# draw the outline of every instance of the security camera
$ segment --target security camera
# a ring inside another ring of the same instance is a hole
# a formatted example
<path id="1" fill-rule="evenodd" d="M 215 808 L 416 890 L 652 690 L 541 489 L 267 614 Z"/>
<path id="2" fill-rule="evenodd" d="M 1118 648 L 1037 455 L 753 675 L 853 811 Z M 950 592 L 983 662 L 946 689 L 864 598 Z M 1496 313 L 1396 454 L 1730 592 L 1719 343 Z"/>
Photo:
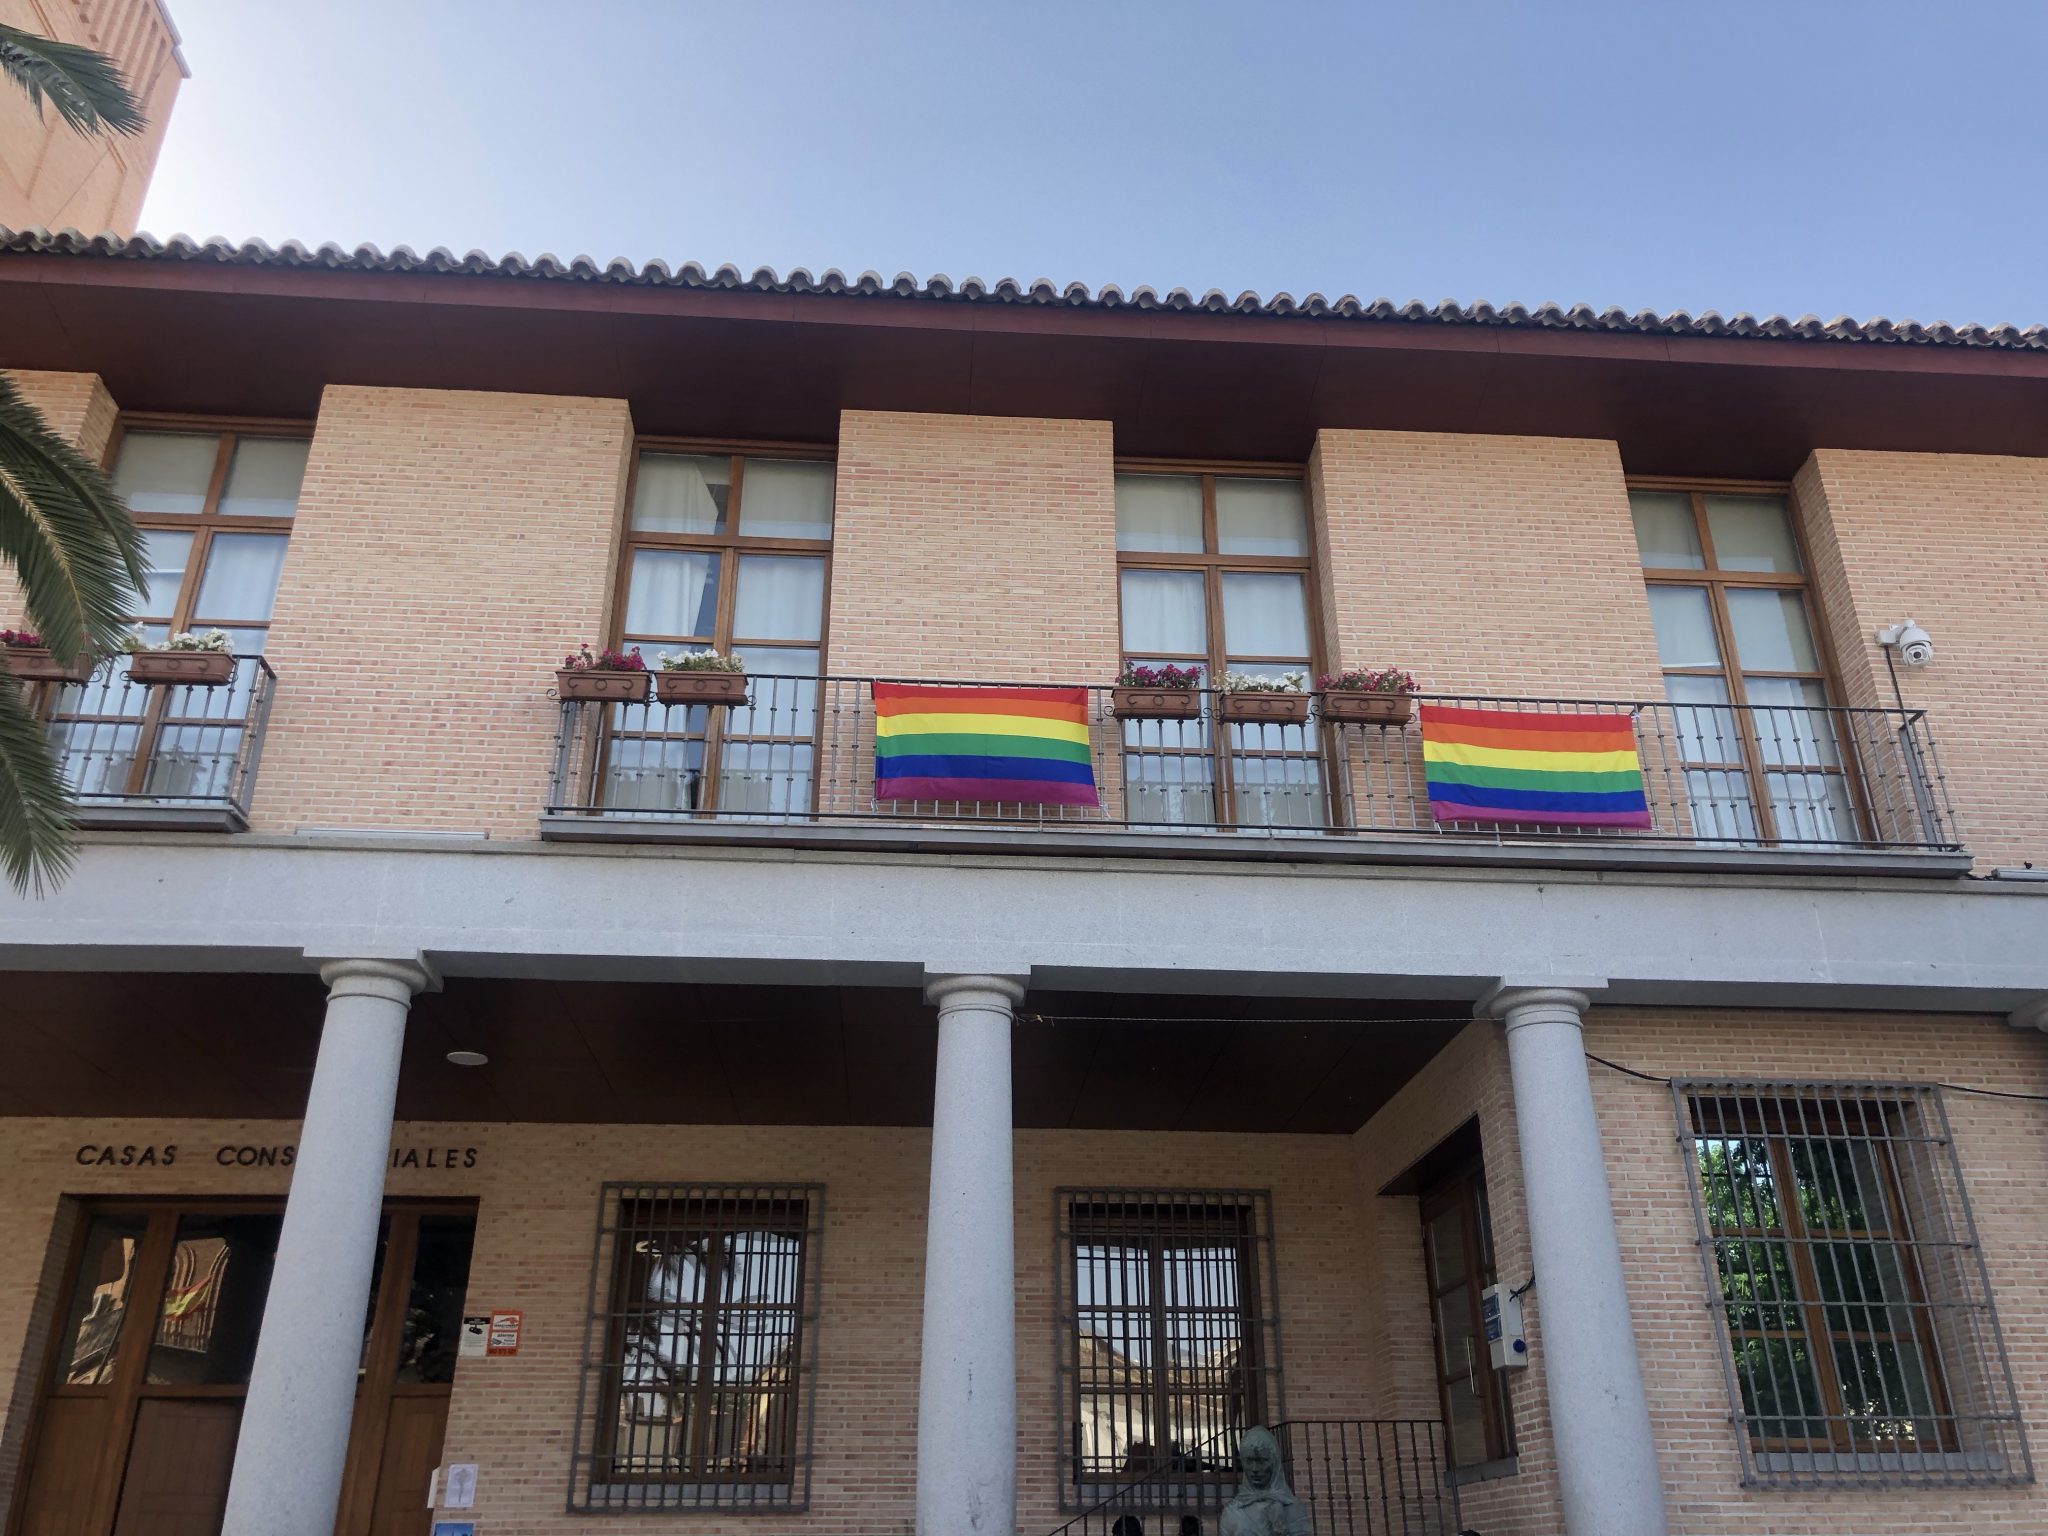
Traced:
<path id="1" fill-rule="evenodd" d="M 1903 664 L 1911 669 L 1925 667 L 1934 660 L 1935 649 L 1930 634 L 1909 616 L 1903 623 L 1879 628 L 1875 635 L 1880 646 L 1896 649 Z"/>

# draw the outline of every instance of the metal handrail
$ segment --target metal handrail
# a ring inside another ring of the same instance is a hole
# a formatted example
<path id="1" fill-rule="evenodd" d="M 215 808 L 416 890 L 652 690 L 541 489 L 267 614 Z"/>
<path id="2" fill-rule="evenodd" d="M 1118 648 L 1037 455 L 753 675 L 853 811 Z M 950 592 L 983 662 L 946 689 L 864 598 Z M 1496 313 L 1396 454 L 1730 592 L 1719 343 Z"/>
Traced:
<path id="1" fill-rule="evenodd" d="M 822 677 L 752 676 L 747 707 L 563 702 L 547 812 L 653 823 L 972 825 L 1045 830 L 1096 827 L 1268 837 L 1391 835 L 1503 842 L 1566 841 L 1732 848 L 1959 851 L 1954 813 L 1924 711 L 1864 706 L 1684 703 L 1667 700 L 1419 694 L 1415 702 L 1544 714 L 1625 714 L 1635 737 L 1652 826 L 1624 829 L 1440 821 L 1432 810 L 1417 719 L 1387 724 L 1331 721 L 1321 696 L 1310 696 L 1303 721 L 1226 721 L 1219 691 L 1195 690 L 1196 712 L 1186 719 L 1118 720 L 1110 686 L 831 674 Z M 874 778 L 872 686 L 880 682 L 1084 691 L 1097 806 L 903 801 L 878 798 Z"/>

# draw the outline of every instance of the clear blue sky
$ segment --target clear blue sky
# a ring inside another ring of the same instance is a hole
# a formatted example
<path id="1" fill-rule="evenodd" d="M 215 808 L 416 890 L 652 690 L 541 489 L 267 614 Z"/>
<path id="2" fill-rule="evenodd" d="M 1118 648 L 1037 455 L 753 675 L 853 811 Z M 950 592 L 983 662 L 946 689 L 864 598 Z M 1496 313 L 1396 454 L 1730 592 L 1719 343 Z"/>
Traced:
<path id="1" fill-rule="evenodd" d="M 2048 114 L 2038 79 L 2048 51 L 2048 5 L 2039 0 L 1835 0 L 1199 5 L 763 0 L 170 0 L 191 65 L 142 222 L 149 232 L 598 257 L 1029 279 L 1373 297 L 1543 302 L 2028 324 L 2048 322 Z"/>

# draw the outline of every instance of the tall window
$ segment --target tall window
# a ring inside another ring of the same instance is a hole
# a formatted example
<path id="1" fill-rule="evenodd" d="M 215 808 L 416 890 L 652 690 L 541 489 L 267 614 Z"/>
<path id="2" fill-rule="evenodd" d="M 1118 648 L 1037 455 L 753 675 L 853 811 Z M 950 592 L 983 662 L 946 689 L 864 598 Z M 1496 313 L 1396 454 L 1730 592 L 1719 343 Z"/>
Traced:
<path id="1" fill-rule="evenodd" d="M 818 1186 L 607 1185 L 603 1195 L 600 1260 L 606 1276 L 587 1356 L 585 1398 L 595 1418 L 578 1426 L 579 1502 L 588 1508 L 803 1506 L 808 1499 L 809 1457 L 803 1423 L 811 1380 L 818 1291 L 815 1250 L 823 1198 Z"/>
<path id="2" fill-rule="evenodd" d="M 1237 1432 L 1279 1415 L 1278 1347 L 1259 1299 L 1270 1290 L 1269 1208 L 1264 1195 L 1234 1192 L 1066 1190 L 1059 1192 L 1064 1273 L 1063 1398 L 1068 1415 L 1063 1496 L 1072 1499 L 1083 1485 L 1113 1483 L 1166 1468 L 1196 1474 L 1226 1472 L 1233 1464 Z"/>
<path id="3" fill-rule="evenodd" d="M 1310 546 L 1302 481 L 1268 475 L 1118 472 L 1116 502 L 1123 652 L 1132 661 L 1199 665 L 1205 686 L 1217 685 L 1227 671 L 1269 675 L 1314 671 L 1309 592 Z M 1323 825 L 1324 806 L 1314 727 L 1232 723 L 1220 731 L 1207 710 L 1199 722 L 1125 722 L 1127 814 L 1135 821 L 1204 825 Z"/>
<path id="4" fill-rule="evenodd" d="M 148 578 L 135 612 L 143 634 L 154 642 L 182 630 L 224 630 L 238 656 L 263 652 L 311 440 L 289 428 L 207 431 L 131 426 L 122 433 L 114 455 L 112 476 L 144 537 Z M 254 673 L 244 664 L 231 686 L 214 689 L 137 687 L 126 684 L 126 661 L 117 661 L 86 684 L 64 689 L 51 708 L 52 730 L 72 782 L 81 794 L 203 796 L 222 792 L 209 778 L 226 775 L 236 756 L 231 737 L 247 714 Z"/>
<path id="5" fill-rule="evenodd" d="M 1508 1458 L 1514 1450 L 1505 1383 L 1492 1366 L 1481 1315 L 1482 1293 L 1497 1279 L 1487 1191 L 1482 1170 L 1476 1164 L 1436 1185 L 1421 1201 L 1426 1265 L 1430 1290 L 1440 1399 L 1449 1441 L 1449 1464 L 1455 1469 L 1474 1469 Z"/>
<path id="6" fill-rule="evenodd" d="M 742 654 L 753 683 L 751 708 L 632 707 L 615 710 L 608 762 L 607 804 L 620 809 L 782 812 L 810 810 L 833 507 L 834 465 L 825 459 L 647 451 L 637 461 L 622 584 L 620 644 L 639 647 L 651 669 L 660 653 L 710 648 Z"/>
<path id="7" fill-rule="evenodd" d="M 1810 585 L 1788 501 L 1783 494 L 1636 488 L 1630 498 L 1668 697 L 1674 705 L 1696 834 L 1739 841 L 1852 842 L 1857 836 L 1839 716 L 1831 709 Z"/>
<path id="8" fill-rule="evenodd" d="M 1758 1482 L 1819 1472 L 1877 1481 L 1999 1482 L 2031 1476 L 2011 1381 L 1946 1119 L 1936 1089 L 1834 1085 L 1777 1085 L 1687 1082 L 1675 1085 L 1693 1152 L 1701 1235 L 1730 1351 L 1728 1358 L 1749 1469 Z"/>

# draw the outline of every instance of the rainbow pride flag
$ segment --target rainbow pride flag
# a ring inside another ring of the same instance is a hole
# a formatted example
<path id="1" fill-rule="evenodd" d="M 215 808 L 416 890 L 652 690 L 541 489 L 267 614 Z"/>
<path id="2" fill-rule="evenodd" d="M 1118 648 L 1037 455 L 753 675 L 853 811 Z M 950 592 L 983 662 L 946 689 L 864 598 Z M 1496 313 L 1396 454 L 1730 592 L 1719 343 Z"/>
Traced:
<path id="1" fill-rule="evenodd" d="M 1429 800 L 1434 821 L 1561 826 L 1651 828 L 1631 716 L 1611 713 L 1546 714 L 1424 704 L 1419 708 Z"/>
<path id="2" fill-rule="evenodd" d="M 1087 689 L 1080 687 L 1012 688 L 873 683 L 876 718 L 876 800 L 969 801 L 1088 806 L 1099 805 L 1090 756 Z"/>

